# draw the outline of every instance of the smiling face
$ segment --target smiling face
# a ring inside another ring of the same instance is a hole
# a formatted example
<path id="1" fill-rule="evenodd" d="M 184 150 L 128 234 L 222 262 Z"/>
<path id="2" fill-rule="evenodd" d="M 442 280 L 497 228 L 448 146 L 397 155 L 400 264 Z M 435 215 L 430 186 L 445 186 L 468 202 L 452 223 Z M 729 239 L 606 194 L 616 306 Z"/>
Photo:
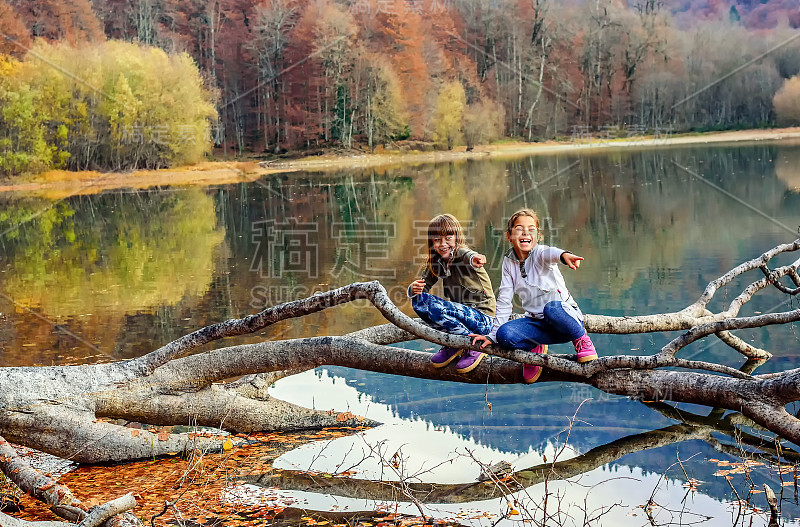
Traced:
<path id="1" fill-rule="evenodd" d="M 506 234 L 507 238 L 520 261 L 526 259 L 537 243 L 539 237 L 538 222 L 536 218 L 525 215 L 521 215 L 515 219 L 514 223 Z"/>
<path id="2" fill-rule="evenodd" d="M 429 270 L 433 271 L 432 265 L 437 256 L 445 262 L 450 261 L 459 247 L 465 247 L 466 245 L 462 227 L 456 218 L 449 214 L 442 214 L 435 217 L 429 222 L 428 229 L 428 261 L 427 265 Z"/>
<path id="3" fill-rule="evenodd" d="M 431 238 L 431 244 L 433 249 L 442 259 L 447 260 L 451 258 L 457 246 L 456 240 L 456 236 L 452 234 L 446 235 L 440 234 Z"/>

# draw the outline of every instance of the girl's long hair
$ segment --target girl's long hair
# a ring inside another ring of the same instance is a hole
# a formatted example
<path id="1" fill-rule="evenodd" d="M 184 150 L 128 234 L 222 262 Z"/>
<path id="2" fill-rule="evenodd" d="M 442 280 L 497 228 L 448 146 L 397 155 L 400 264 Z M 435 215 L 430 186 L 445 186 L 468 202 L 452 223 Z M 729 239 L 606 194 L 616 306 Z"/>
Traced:
<path id="1" fill-rule="evenodd" d="M 466 246 L 466 239 L 462 227 L 457 219 L 452 214 L 440 214 L 431 219 L 428 226 L 427 239 L 428 253 L 427 268 L 434 276 L 438 276 L 433 266 L 434 258 L 438 256 L 433 247 L 432 241 L 434 237 L 453 235 L 455 236 L 456 249 Z"/>

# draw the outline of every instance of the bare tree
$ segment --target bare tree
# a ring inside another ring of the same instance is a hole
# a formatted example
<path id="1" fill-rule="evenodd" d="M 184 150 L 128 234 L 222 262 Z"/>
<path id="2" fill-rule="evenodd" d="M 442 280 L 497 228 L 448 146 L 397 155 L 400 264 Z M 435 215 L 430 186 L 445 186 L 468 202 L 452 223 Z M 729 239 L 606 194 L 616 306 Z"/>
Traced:
<path id="1" fill-rule="evenodd" d="M 279 78 L 280 74 L 285 67 L 285 51 L 290 42 L 289 34 L 297 22 L 298 12 L 297 6 L 289 0 L 271 0 L 267 3 L 255 6 L 256 19 L 253 32 L 254 38 L 251 44 L 257 58 L 260 77 L 263 86 L 262 93 L 264 117 L 263 130 L 265 150 L 272 148 L 277 152 L 280 148 L 280 140 L 282 101 L 281 85 Z"/>
<path id="2" fill-rule="evenodd" d="M 351 147 L 350 111 L 352 103 L 348 75 L 352 67 L 350 53 L 356 34 L 356 28 L 351 14 L 332 5 L 320 4 L 319 18 L 314 27 L 314 53 L 320 62 L 323 70 L 324 83 L 323 112 L 322 116 L 326 141 L 337 139 L 347 148 Z"/>

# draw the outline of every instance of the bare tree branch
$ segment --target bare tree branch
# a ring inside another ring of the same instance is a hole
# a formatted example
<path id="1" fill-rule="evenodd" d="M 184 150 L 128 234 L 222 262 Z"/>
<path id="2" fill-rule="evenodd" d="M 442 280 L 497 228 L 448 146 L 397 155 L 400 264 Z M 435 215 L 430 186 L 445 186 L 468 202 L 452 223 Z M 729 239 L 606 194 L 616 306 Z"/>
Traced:
<path id="1" fill-rule="evenodd" d="M 158 437 L 147 430 L 135 431 L 97 418 L 125 419 L 152 424 L 193 424 L 235 431 L 292 430 L 336 425 L 365 426 L 376 423 L 351 414 L 302 408 L 270 397 L 266 388 L 276 379 L 327 364 L 449 382 L 502 384 L 523 382 L 520 363 L 546 367 L 538 382 L 563 381 L 588 384 L 608 393 L 650 400 L 686 402 L 714 408 L 714 416 L 730 409 L 750 426 L 760 427 L 800 444 L 800 420 L 784 411 L 787 403 L 800 400 L 800 369 L 761 375 L 750 375 L 771 354 L 748 344 L 729 332 L 739 330 L 800 321 L 800 309 L 737 318 L 742 307 L 764 289 L 792 296 L 800 285 L 799 260 L 771 271 L 766 265 L 776 255 L 800 249 L 800 240 L 773 248 L 710 282 L 699 299 L 679 312 L 627 317 L 586 316 L 588 331 L 623 334 L 665 331 L 684 332 L 649 356 L 605 355 L 587 364 L 576 363 L 573 355 L 536 355 L 524 350 L 507 350 L 493 344 L 484 350 L 491 355 L 469 374 L 461 374 L 450 368 L 431 368 L 430 354 L 389 345 L 418 338 L 450 347 L 476 349 L 468 337 L 442 333 L 401 312 L 378 282 L 357 283 L 197 330 L 137 359 L 109 364 L 0 369 L 0 433 L 9 440 L 83 463 L 127 460 L 197 449 L 219 448 L 220 440 L 175 433 Z M 228 347 L 180 357 L 220 338 L 257 332 L 281 320 L 305 316 L 358 299 L 367 299 L 390 323 L 338 336 L 321 336 Z M 75 497 L 32 470 L 11 470 L 16 484 L 26 488 L 72 522 L 86 520 L 86 512 Z M 686 346 L 713 334 L 748 359 L 741 369 L 710 362 L 684 359 L 677 355 Z M 764 276 L 744 287 L 724 311 L 714 313 L 707 308 L 716 291 L 747 271 L 759 269 Z M 4 440 L 0 444 L 0 466 L 5 471 L 20 460 Z M 670 430 L 673 435 L 708 437 L 707 431 L 685 428 Z M 787 277 L 798 287 L 769 288 Z M 115 514 L 130 503 L 110 504 L 104 509 Z M 569 461 L 558 467 L 568 474 Z"/>

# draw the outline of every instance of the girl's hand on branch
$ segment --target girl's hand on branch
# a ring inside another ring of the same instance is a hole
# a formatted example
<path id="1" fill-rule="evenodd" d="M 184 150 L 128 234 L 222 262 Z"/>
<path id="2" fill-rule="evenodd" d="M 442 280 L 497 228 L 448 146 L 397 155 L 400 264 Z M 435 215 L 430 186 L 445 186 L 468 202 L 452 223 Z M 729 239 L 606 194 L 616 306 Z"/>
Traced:
<path id="1" fill-rule="evenodd" d="M 411 292 L 412 296 L 417 295 L 423 292 L 425 285 L 425 280 L 419 279 L 414 281 L 410 284 L 409 288 Z"/>
<path id="2" fill-rule="evenodd" d="M 477 342 L 481 341 L 480 349 L 484 349 L 487 346 L 493 343 L 489 337 L 484 335 L 472 334 L 468 334 L 469 337 L 473 338 L 472 343 L 473 347 Z"/>

